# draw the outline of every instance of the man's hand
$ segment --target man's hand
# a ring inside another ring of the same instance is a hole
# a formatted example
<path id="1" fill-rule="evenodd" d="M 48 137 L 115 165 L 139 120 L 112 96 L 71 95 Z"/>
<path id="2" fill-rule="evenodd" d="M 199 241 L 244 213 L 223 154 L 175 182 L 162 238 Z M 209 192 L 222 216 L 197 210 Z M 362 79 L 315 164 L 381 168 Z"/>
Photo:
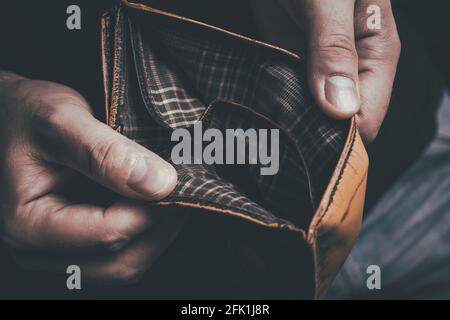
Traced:
<path id="1" fill-rule="evenodd" d="M 400 43 L 392 10 L 390 0 L 276 0 L 284 15 L 289 17 L 296 29 L 304 31 L 306 37 L 302 39 L 301 35 L 296 36 L 299 42 L 306 40 L 308 69 L 308 77 L 310 89 L 317 103 L 325 113 L 334 118 L 343 119 L 356 115 L 359 130 L 365 142 L 370 142 L 375 139 L 383 120 L 388 107 L 400 52 Z M 371 14 L 367 13 L 367 8 L 372 5 L 379 6 L 381 14 L 381 28 L 370 30 L 367 26 L 367 21 Z M 270 33 L 273 40 L 277 42 L 277 35 L 266 26 L 265 29 Z M 261 7 L 263 1 L 254 1 L 254 8 Z M 259 17 L 263 11 L 269 11 L 268 7 L 259 10 Z M 266 25 L 271 22 L 278 23 L 267 19 Z M 265 6 L 270 2 L 264 1 Z M 273 20 L 275 14 L 271 12 Z"/>
<path id="2" fill-rule="evenodd" d="M 146 271 L 179 230 L 182 220 L 173 217 L 159 216 L 148 208 L 142 200 L 158 200 L 168 195 L 176 185 L 177 177 L 175 169 L 155 154 L 111 129 L 94 118 L 86 101 L 76 92 L 68 87 L 48 82 L 27 80 L 14 75 L 2 73 L 0 79 L 0 215 L 1 235 L 19 260 L 29 267 L 64 272 L 67 265 L 64 257 L 70 257 L 79 263 L 85 277 L 108 282 L 127 282 L 135 279 Z M 107 207 L 103 207 L 86 203 L 73 203 L 59 194 L 59 189 L 69 183 L 71 178 L 80 174 L 122 196 L 119 200 Z"/>

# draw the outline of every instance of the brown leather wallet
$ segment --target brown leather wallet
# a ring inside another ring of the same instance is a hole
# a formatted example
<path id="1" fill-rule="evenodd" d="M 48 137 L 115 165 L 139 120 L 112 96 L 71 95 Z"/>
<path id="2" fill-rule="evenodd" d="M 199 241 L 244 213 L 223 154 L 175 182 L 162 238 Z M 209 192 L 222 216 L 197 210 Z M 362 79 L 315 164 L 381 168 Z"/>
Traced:
<path id="1" fill-rule="evenodd" d="M 357 238 L 362 218 L 368 165 L 368 158 L 354 120 L 338 121 L 327 117 L 313 104 L 308 92 L 304 75 L 304 61 L 295 53 L 200 22 L 157 9 L 138 2 L 125 0 L 107 13 L 102 18 L 104 87 L 109 125 L 169 161 L 172 147 L 171 135 L 175 129 L 184 128 L 190 130 L 201 120 L 204 129 L 213 128 L 223 132 L 229 129 L 279 129 L 279 172 L 274 175 L 260 175 L 261 165 L 174 164 L 179 177 L 177 186 L 170 196 L 154 205 L 160 207 L 172 207 L 192 211 L 191 237 L 201 238 L 208 248 L 203 255 L 217 257 L 211 251 L 223 251 L 224 261 L 216 262 L 206 259 L 192 270 L 214 270 L 212 279 L 230 279 L 213 287 L 219 291 L 228 284 L 234 283 L 227 289 L 231 296 L 281 298 L 319 298 L 323 297 Z M 194 256 L 192 249 L 184 249 L 186 259 Z M 167 285 L 176 289 L 180 282 L 171 283 L 169 278 Z M 203 293 L 206 297 L 212 289 L 207 286 Z M 248 295 L 233 294 L 244 290 Z"/>

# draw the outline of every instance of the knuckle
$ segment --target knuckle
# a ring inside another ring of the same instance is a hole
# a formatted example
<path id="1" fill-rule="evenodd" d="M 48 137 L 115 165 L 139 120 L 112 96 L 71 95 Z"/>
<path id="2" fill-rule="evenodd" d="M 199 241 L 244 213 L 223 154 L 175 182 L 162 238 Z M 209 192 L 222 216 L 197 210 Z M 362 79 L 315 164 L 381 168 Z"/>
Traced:
<path id="1" fill-rule="evenodd" d="M 107 233 L 106 234 L 100 241 L 102 247 L 105 251 L 114 253 L 119 251 L 124 248 L 129 239 L 127 236 L 117 231 L 111 231 Z"/>
<path id="2" fill-rule="evenodd" d="M 59 86 L 51 90 L 59 93 L 57 93 L 36 95 L 28 98 L 29 112 L 29 121 L 31 126 L 38 129 L 41 132 L 45 131 L 46 132 L 51 131 L 61 132 L 67 127 L 67 123 L 74 121 L 73 115 L 76 108 L 84 109 L 90 112 L 90 110 L 82 98 L 70 93 L 60 89 Z M 45 86 L 42 91 L 46 91 Z"/>
<path id="3" fill-rule="evenodd" d="M 333 59 L 333 60 L 345 58 L 350 59 L 357 59 L 358 55 L 355 46 L 354 40 L 351 36 L 341 33 L 335 33 L 324 37 L 319 37 L 322 38 L 318 40 L 320 54 L 325 56 L 329 59 Z"/>
<path id="4" fill-rule="evenodd" d="M 144 273 L 144 269 L 139 266 L 131 266 L 124 264 L 119 264 L 114 270 L 112 275 L 111 275 L 114 280 L 114 282 L 121 284 L 134 284 L 138 282 L 142 278 Z"/>
<path id="5" fill-rule="evenodd" d="M 392 30 L 392 31 L 384 33 L 380 42 L 383 46 L 384 47 L 387 54 L 394 57 L 398 57 L 400 55 L 401 49 L 401 41 L 399 36 L 396 30 Z"/>
<path id="6" fill-rule="evenodd" d="M 401 41 L 399 36 L 396 30 L 392 30 L 388 32 L 383 32 L 374 37 L 372 41 L 368 41 L 366 47 L 371 51 L 374 58 L 378 57 L 379 58 L 384 60 L 395 61 L 395 62 L 399 59 L 401 51 Z"/>
<path id="7" fill-rule="evenodd" d="M 45 103 L 41 101 L 36 101 L 34 108 L 31 108 L 30 113 L 30 124 L 39 131 L 41 132 L 45 130 L 51 130 L 59 129 L 61 125 L 61 117 L 59 109 L 54 107 L 50 104 Z"/>
<path id="8" fill-rule="evenodd" d="M 123 171 L 123 169 L 118 165 L 121 163 L 129 156 L 129 151 L 127 146 L 121 142 L 117 141 L 105 142 L 107 143 L 101 142 L 96 144 L 88 150 L 89 157 L 88 166 L 88 170 L 92 175 L 101 179 L 105 179 L 111 169 L 118 169 L 114 171 L 115 176 L 124 175 L 124 179 L 128 173 Z"/>

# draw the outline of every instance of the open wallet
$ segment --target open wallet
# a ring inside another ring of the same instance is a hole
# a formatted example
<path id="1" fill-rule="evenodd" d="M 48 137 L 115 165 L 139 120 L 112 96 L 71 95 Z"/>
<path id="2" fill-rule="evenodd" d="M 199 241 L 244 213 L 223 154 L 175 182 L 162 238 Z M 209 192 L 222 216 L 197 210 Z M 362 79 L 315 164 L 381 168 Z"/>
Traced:
<path id="1" fill-rule="evenodd" d="M 161 296 L 179 298 L 269 298 L 306 299 L 323 298 L 357 238 L 362 220 L 368 165 L 368 158 L 354 119 L 340 121 L 329 118 L 313 103 L 306 84 L 304 60 L 295 53 L 185 17 L 151 7 L 143 3 L 125 0 L 103 15 L 102 21 L 103 70 L 108 125 L 171 162 L 178 173 L 178 182 L 174 191 L 165 199 L 151 204 L 156 210 L 171 208 L 170 213 L 188 212 L 189 217 L 181 232 L 155 266 L 156 283 L 162 283 Z M 261 175 L 261 164 L 173 164 L 170 153 L 175 143 L 170 139 L 173 131 L 180 128 L 191 130 L 201 120 L 203 130 L 213 128 L 224 132 L 228 129 L 279 129 L 279 171 L 273 175 Z"/>

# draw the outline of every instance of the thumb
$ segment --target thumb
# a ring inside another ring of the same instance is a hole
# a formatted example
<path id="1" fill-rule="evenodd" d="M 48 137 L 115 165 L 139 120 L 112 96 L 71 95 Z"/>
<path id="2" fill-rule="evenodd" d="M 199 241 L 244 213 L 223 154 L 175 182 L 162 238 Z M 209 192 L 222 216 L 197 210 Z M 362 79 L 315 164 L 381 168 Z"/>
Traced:
<path id="1" fill-rule="evenodd" d="M 112 190 L 128 197 L 144 200 L 159 200 L 169 195 L 176 185 L 177 177 L 175 169 L 167 162 L 151 151 L 121 135 L 96 119 L 84 108 L 69 104 L 67 105 L 60 105 L 45 114 L 37 115 L 33 120 L 33 125 L 37 129 L 39 142 L 51 160 L 71 168 Z"/>
<path id="2" fill-rule="evenodd" d="M 326 114 L 337 119 L 343 119 L 351 117 L 359 111 L 360 103 L 358 84 L 358 58 L 354 38 L 354 14 L 355 0 L 323 0 L 319 1 L 311 0 L 304 1 L 308 34 L 308 81 L 315 101 Z"/>

